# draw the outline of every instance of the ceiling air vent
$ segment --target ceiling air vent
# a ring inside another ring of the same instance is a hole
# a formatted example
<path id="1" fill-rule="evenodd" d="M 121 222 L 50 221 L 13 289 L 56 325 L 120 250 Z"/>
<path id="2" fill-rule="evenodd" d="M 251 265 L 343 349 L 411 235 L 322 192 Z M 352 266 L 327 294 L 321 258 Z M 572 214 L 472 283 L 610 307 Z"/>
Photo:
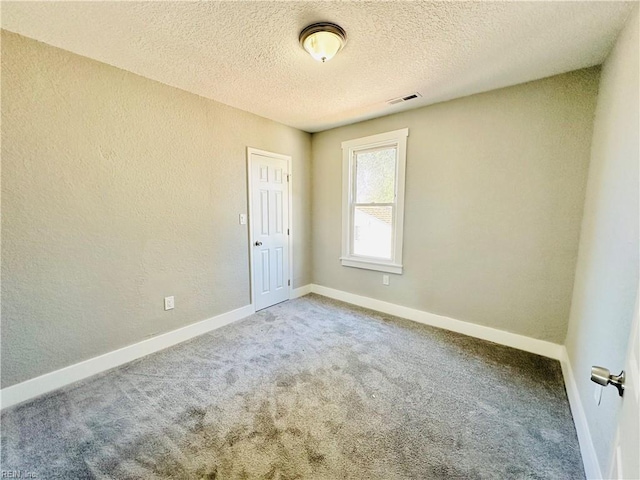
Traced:
<path id="1" fill-rule="evenodd" d="M 420 93 L 416 92 L 411 94 L 393 99 L 386 102 L 389 105 L 394 105 L 408 101 L 418 98 L 423 96 Z"/>

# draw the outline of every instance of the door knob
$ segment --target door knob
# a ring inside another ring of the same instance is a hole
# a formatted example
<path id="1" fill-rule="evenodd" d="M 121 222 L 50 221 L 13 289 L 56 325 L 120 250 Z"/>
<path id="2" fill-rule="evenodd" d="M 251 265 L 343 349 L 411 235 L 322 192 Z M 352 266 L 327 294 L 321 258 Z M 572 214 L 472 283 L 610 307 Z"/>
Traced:
<path id="1" fill-rule="evenodd" d="M 623 371 L 618 375 L 611 374 L 609 370 L 603 367 L 596 366 L 592 366 L 591 373 L 591 380 L 599 385 L 606 386 L 610 384 L 615 386 L 618 390 L 620 396 L 623 396 L 624 388 L 625 372 Z"/>
<path id="2" fill-rule="evenodd" d="M 262 246 L 262 242 L 260 241 L 256 241 L 255 244 L 255 246 Z"/>

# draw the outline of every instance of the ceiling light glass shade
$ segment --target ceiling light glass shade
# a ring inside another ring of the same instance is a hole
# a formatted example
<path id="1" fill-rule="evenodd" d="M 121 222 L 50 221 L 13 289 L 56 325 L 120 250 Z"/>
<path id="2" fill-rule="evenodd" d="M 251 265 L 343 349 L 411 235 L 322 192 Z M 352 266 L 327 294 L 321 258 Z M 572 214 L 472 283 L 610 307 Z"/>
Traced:
<path id="1" fill-rule="evenodd" d="M 307 27 L 301 32 L 299 40 L 303 48 L 317 61 L 325 62 L 335 56 L 337 52 L 343 48 L 346 42 L 346 34 L 342 28 L 337 25 L 329 23 L 317 23 Z"/>

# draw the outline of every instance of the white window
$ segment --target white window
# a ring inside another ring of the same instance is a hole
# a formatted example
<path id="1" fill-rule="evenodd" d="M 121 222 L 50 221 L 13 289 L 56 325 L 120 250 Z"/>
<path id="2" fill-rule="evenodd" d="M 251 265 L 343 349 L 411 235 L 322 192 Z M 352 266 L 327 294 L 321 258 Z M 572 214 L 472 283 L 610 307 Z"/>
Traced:
<path id="1" fill-rule="evenodd" d="M 342 265 L 399 274 L 402 274 L 402 247 L 404 196 L 407 128 L 399 130 L 343 142 L 343 200 Z"/>

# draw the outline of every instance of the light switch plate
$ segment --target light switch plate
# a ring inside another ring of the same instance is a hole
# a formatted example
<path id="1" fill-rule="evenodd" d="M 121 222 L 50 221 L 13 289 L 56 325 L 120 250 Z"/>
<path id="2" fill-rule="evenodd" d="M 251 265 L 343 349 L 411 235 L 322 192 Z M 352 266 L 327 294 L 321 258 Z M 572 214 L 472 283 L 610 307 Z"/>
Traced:
<path id="1" fill-rule="evenodd" d="M 245 214 L 239 214 L 239 222 L 241 225 L 245 225 L 247 222 L 247 215 Z"/>
<path id="2" fill-rule="evenodd" d="M 174 303 L 174 296 L 164 297 L 164 307 L 165 311 L 168 310 L 174 309 L 175 304 Z"/>

